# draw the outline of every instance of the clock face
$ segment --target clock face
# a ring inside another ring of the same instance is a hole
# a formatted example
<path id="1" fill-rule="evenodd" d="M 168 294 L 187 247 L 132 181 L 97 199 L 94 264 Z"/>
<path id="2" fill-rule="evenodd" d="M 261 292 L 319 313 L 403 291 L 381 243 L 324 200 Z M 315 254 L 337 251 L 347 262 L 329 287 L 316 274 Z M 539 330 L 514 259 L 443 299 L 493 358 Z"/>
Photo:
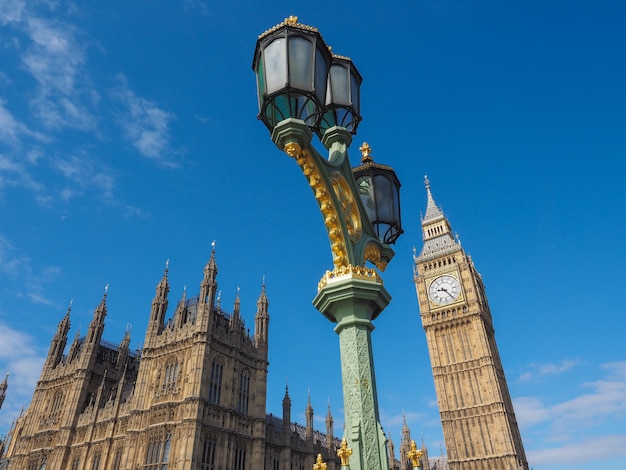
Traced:
<path id="1" fill-rule="evenodd" d="M 461 292 L 461 288 L 458 280 L 450 275 L 443 275 L 433 280 L 429 288 L 429 296 L 433 302 L 439 305 L 443 305 L 451 303 L 459 297 Z"/>

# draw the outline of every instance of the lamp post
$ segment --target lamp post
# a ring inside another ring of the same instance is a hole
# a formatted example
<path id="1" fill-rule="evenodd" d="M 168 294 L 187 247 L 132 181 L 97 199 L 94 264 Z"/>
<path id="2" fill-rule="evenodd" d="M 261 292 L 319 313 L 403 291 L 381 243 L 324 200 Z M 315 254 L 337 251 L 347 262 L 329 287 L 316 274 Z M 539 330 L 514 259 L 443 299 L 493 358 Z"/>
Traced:
<path id="1" fill-rule="evenodd" d="M 366 266 L 368 261 L 382 272 L 395 253 L 390 246 L 402 232 L 399 207 L 399 181 L 390 167 L 373 163 L 369 146 L 362 146 L 363 158 L 359 167 L 352 170 L 347 152 L 360 121 L 360 74 L 349 58 L 331 54 L 317 29 L 298 23 L 297 17 L 291 17 L 258 36 L 252 67 L 256 74 L 259 105 L 259 118 L 270 131 L 273 142 L 297 162 L 307 179 L 317 201 L 328 233 L 334 268 L 326 272 L 318 284 L 318 293 L 313 301 L 314 306 L 334 324 L 340 343 L 343 392 L 345 416 L 344 438 L 353 453 L 350 470 L 388 470 L 386 439 L 379 418 L 371 341 L 372 322 L 392 300 L 375 268 Z M 328 151 L 328 158 L 323 158 L 310 143 L 315 133 Z"/>

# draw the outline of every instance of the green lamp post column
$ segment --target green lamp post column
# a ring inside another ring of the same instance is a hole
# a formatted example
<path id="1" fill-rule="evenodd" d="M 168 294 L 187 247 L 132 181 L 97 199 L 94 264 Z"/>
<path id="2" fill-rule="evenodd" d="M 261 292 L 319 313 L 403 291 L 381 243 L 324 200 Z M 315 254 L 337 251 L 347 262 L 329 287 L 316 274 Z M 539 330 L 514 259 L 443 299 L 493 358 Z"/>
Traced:
<path id="1" fill-rule="evenodd" d="M 318 293 L 313 302 L 314 306 L 334 324 L 340 343 L 345 420 L 345 440 L 352 453 L 350 470 L 388 470 L 386 438 L 379 420 L 371 338 L 372 322 L 391 300 L 377 271 L 365 265 L 368 261 L 383 271 L 394 254 L 390 246 L 401 233 L 399 209 L 399 183 L 391 168 L 374 164 L 367 147 L 361 166 L 352 170 L 347 151 L 361 119 L 359 107 L 359 89 L 361 77 L 349 58 L 330 54 L 317 29 L 299 24 L 294 16 L 259 36 L 252 69 L 257 73 L 260 118 L 268 128 L 277 147 L 296 160 L 312 189 L 319 206 L 328 234 L 335 269 L 327 271 L 318 285 Z M 328 151 L 328 158 L 323 158 L 311 144 L 313 133 L 317 134 Z"/>

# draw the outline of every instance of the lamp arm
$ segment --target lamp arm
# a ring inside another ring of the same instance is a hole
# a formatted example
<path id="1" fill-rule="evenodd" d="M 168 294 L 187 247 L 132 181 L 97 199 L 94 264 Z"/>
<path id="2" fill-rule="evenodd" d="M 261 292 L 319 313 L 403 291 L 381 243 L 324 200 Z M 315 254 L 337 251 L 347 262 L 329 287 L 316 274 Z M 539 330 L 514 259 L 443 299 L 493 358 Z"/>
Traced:
<path id="1" fill-rule="evenodd" d="M 378 239 L 361 200 L 351 169 L 347 151 L 351 141 L 351 135 L 345 129 L 338 127 L 331 128 L 324 135 L 323 143 L 329 151 L 329 159 L 323 158 L 311 144 L 312 134 L 308 127 L 303 121 L 291 118 L 280 122 L 272 133 L 272 139 L 279 148 L 295 159 L 309 183 L 320 208 L 328 234 L 335 268 L 354 266 L 364 266 L 366 261 L 370 261 L 383 271 L 394 254 L 393 250 Z"/>

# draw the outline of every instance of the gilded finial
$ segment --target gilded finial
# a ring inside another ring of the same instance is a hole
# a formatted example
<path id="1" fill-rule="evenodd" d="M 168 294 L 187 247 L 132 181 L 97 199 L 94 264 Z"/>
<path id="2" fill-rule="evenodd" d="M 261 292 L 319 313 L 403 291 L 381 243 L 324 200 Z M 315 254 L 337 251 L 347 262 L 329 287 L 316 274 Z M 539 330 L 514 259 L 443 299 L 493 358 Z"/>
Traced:
<path id="1" fill-rule="evenodd" d="M 420 463 L 420 459 L 423 455 L 423 451 L 420 449 L 418 449 L 414 440 L 411 440 L 410 450 L 407 454 L 407 456 L 411 461 L 414 468 L 419 466 Z"/>
<path id="2" fill-rule="evenodd" d="M 292 26 L 296 25 L 298 21 L 298 17 L 293 15 L 292 15 L 287 18 L 286 18 L 284 22 L 288 25 Z"/>
<path id="3" fill-rule="evenodd" d="M 316 462 L 313 466 L 313 470 L 326 470 L 327 466 L 327 464 L 323 462 L 321 454 L 318 454 L 316 461 Z"/>
<path id="4" fill-rule="evenodd" d="M 343 438 L 342 441 L 341 446 L 337 451 L 337 455 L 341 460 L 341 466 L 344 467 L 344 466 L 348 467 L 349 465 L 349 459 L 352 454 L 352 449 L 347 447 L 347 442 L 345 438 Z"/>
<path id="5" fill-rule="evenodd" d="M 371 148 L 367 142 L 364 142 L 360 148 L 358 149 L 361 151 L 362 155 L 361 163 L 373 162 L 373 159 L 371 155 Z"/>

